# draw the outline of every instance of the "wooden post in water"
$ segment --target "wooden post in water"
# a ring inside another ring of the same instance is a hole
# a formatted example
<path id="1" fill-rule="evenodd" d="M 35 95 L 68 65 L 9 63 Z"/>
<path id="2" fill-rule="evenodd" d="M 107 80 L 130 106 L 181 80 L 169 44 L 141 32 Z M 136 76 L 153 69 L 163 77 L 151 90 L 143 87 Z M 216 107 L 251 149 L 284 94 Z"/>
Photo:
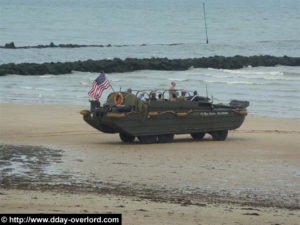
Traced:
<path id="1" fill-rule="evenodd" d="M 206 42 L 208 45 L 208 36 L 207 29 L 206 16 L 205 8 L 205 4 L 203 1 L 203 6 L 204 20 L 205 24 L 206 38 Z"/>

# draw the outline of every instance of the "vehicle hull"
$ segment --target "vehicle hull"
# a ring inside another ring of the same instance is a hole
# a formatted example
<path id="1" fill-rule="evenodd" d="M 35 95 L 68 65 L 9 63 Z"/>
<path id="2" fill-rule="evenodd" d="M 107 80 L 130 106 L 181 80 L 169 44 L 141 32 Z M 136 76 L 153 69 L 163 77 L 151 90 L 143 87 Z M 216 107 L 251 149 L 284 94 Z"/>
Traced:
<path id="1" fill-rule="evenodd" d="M 90 110 L 82 110 L 81 113 L 85 121 L 93 127 L 105 133 L 119 133 L 121 140 L 126 143 L 133 142 L 136 136 L 141 143 L 148 144 L 157 142 L 162 143 L 171 142 L 176 134 L 190 134 L 194 140 L 201 140 L 207 132 L 212 136 L 213 140 L 222 141 L 226 139 L 229 130 L 237 129 L 241 126 L 247 114 L 246 108 L 249 106 L 249 102 L 245 101 L 232 100 L 229 104 L 214 104 L 207 99 L 199 101 L 182 101 L 178 100 L 174 101 L 163 100 L 159 101 L 143 101 L 139 99 L 134 95 L 122 92 L 124 104 L 117 104 L 114 97 L 121 94 L 112 93 L 108 96 L 107 101 L 102 107 L 99 101 L 91 101 L 91 106 Z"/>
<path id="2" fill-rule="evenodd" d="M 244 111 L 241 111 L 226 110 L 228 111 L 194 111 L 186 113 L 178 113 L 170 111 L 162 112 L 156 114 L 154 113 L 150 113 L 146 114 L 134 112 L 122 113 L 117 114 L 115 113 L 109 113 L 103 114 L 95 112 L 95 113 L 88 112 L 84 117 L 84 120 L 93 127 L 105 133 L 123 133 L 134 136 L 158 135 L 169 134 L 181 134 L 205 132 L 209 132 L 223 130 L 231 130 L 236 129 L 241 126 L 245 118 L 245 113 L 240 113 Z"/>

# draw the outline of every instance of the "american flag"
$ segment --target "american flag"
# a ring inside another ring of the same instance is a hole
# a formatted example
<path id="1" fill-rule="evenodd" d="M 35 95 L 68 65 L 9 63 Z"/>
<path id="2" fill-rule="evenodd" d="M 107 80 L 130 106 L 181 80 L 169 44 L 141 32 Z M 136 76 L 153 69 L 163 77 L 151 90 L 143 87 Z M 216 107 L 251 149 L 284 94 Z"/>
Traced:
<path id="1" fill-rule="evenodd" d="M 106 78 L 104 74 L 105 73 L 101 73 L 93 82 L 93 84 L 92 88 L 88 93 L 89 96 L 94 98 L 98 100 L 101 96 L 104 90 L 110 87 L 110 84 Z"/>

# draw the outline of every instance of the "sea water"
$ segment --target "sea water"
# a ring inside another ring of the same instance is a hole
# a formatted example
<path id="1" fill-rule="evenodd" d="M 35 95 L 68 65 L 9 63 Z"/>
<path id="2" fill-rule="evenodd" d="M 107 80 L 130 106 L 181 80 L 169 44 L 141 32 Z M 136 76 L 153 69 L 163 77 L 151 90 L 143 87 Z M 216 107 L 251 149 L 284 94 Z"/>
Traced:
<path id="1" fill-rule="evenodd" d="M 107 75 L 114 89 L 126 91 L 127 88 L 149 90 L 164 89 L 168 89 L 171 82 L 176 80 L 178 89 L 186 89 L 190 91 L 197 90 L 200 95 L 209 97 L 216 103 L 229 103 L 229 101 L 234 99 L 250 101 L 249 113 L 257 115 L 276 117 L 281 117 L 300 118 L 300 106 L 299 102 L 300 96 L 300 67 L 294 67 L 279 66 L 275 67 L 262 67 L 246 68 L 235 70 L 213 69 L 209 68 L 201 69 L 191 69 L 184 71 L 140 71 L 124 73 L 112 73 Z M 0 102 L 14 102 L 68 104 L 76 104 L 85 105 L 89 109 L 88 102 L 89 98 L 87 94 L 91 88 L 93 80 L 99 75 L 95 73 L 74 72 L 72 74 L 62 75 L 27 76 L 13 75 L 5 76 L 0 78 Z M 100 99 L 103 104 L 107 96 L 112 90 L 108 88 Z M 168 98 L 167 93 L 164 97 Z"/>
<path id="2" fill-rule="evenodd" d="M 48 62 L 61 62 L 92 59 L 111 59 L 115 57 L 123 59 L 128 57 L 145 58 L 157 57 L 180 58 L 206 57 L 216 55 L 228 56 L 241 55 L 245 56 L 258 55 L 291 56 L 300 57 L 300 0 L 185 0 L 47 0 L 0 0 L 0 46 L 13 41 L 16 46 L 25 46 L 48 45 L 52 42 L 58 44 L 104 45 L 106 47 L 19 49 L 8 49 L 0 48 L 0 64 L 31 62 L 37 63 Z M 236 70 L 227 70 L 206 68 L 202 69 L 191 68 L 185 71 L 139 71 L 127 73 L 113 73 L 107 75 L 115 90 L 131 88 L 136 89 L 167 89 L 173 79 L 177 82 L 177 88 L 192 90 L 196 89 L 206 97 L 206 85 L 209 97 L 216 102 L 226 103 L 233 99 L 250 100 L 249 112 L 257 115 L 300 118 L 300 67 L 275 66 L 269 67 L 244 68 Z M 25 76 L 11 75 L 0 77 L 0 102 L 56 103 L 69 104 L 88 104 L 87 93 L 90 89 L 92 81 L 97 77 L 96 73 L 75 72 L 65 75 Z M 206 43 L 203 8 L 205 2 L 209 44 Z M 101 99 L 102 103 L 110 90 L 106 90 Z"/>

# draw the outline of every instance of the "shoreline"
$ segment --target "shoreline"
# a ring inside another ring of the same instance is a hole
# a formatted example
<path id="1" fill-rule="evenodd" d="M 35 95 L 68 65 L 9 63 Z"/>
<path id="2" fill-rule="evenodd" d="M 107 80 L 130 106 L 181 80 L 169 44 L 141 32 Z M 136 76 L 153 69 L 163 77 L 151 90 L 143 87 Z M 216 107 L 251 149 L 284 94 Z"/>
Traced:
<path id="1" fill-rule="evenodd" d="M 238 214 L 235 221 L 243 221 L 243 224 L 251 224 L 251 218 L 256 217 L 262 219 L 265 214 L 276 214 L 276 210 L 280 215 L 269 221 L 284 221 L 288 218 L 295 222 L 300 216 L 294 211 L 300 209 L 300 180 L 300 154 L 299 150 L 300 138 L 300 119 L 289 119 L 248 116 L 241 128 L 229 132 L 228 139 L 223 142 L 212 141 L 209 135 L 202 141 L 192 141 L 189 135 L 176 135 L 174 143 L 145 145 L 136 142 L 132 144 L 123 144 L 117 134 L 105 134 L 97 131 L 84 122 L 79 112 L 83 109 L 81 105 L 10 104 L 0 103 L 0 133 L 2 173 L 5 177 L 0 180 L 0 201 L 0 211 L 7 212 L 13 204 L 18 212 L 39 212 L 39 209 L 46 210 L 58 207 L 61 212 L 69 212 L 73 209 L 77 212 L 77 208 L 67 208 L 64 201 L 78 200 L 78 196 L 94 196 L 108 201 L 107 206 L 115 209 L 120 209 L 126 218 L 130 214 L 126 209 L 135 205 L 135 199 L 140 203 L 139 207 L 145 210 L 136 212 L 139 219 L 146 214 L 159 213 L 154 209 L 164 204 L 167 216 L 170 208 L 176 208 L 173 215 L 177 217 L 185 210 L 197 217 L 197 210 L 202 212 L 208 210 L 219 219 L 226 213 Z M 18 208 L 18 201 L 6 199 L 6 195 L 16 195 L 15 199 L 22 201 L 27 197 L 21 193 L 27 193 L 38 198 L 34 209 Z M 61 195 L 63 199 L 54 204 L 48 199 L 54 195 Z M 244 212 L 242 208 L 254 208 L 259 210 Z M 100 201 L 92 206 L 104 208 Z M 122 200 L 109 202 L 107 196 L 112 199 L 118 198 Z M 115 207 L 115 204 L 127 205 L 125 207 Z M 86 211 L 94 212 L 91 205 Z M 47 207 L 40 206 L 43 200 Z M 210 224 L 220 224 L 222 220 L 218 221 Z M 15 145 L 3 148 L 4 145 Z M 133 222 L 124 224 L 137 224 Z M 84 210 L 82 206 L 78 210 Z M 169 219 L 165 216 L 161 219 Z"/>

